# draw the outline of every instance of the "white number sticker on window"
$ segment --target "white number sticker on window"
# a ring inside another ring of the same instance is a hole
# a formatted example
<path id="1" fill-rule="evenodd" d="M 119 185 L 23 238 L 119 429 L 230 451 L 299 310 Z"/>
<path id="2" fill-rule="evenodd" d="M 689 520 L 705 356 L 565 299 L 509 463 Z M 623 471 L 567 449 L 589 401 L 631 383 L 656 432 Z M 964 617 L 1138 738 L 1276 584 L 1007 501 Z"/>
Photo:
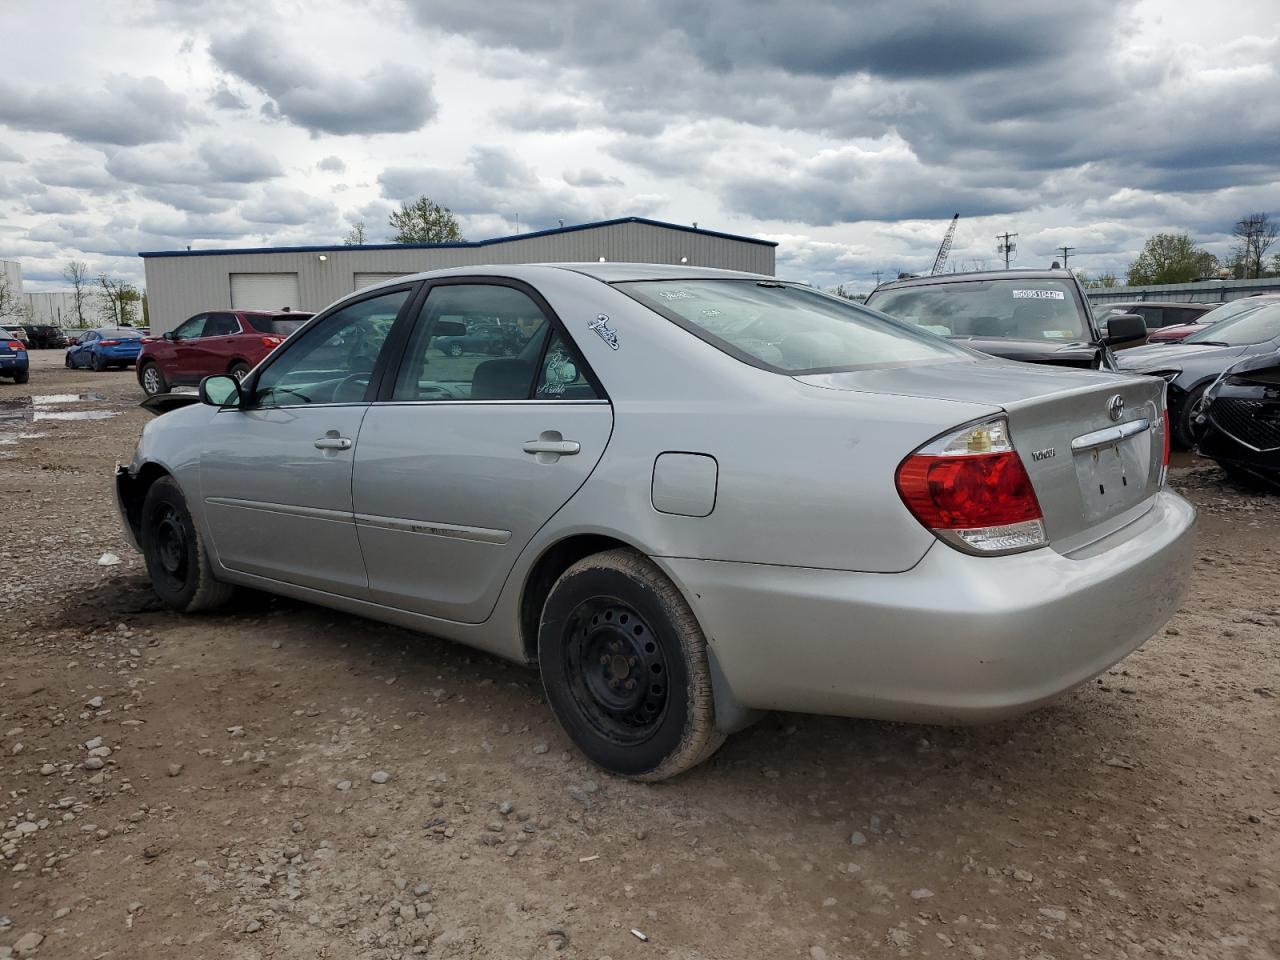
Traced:
<path id="1" fill-rule="evenodd" d="M 1042 299 L 1065 300 L 1065 292 L 1057 290 L 1018 290 L 1016 289 L 1011 292 L 1014 299 Z"/>

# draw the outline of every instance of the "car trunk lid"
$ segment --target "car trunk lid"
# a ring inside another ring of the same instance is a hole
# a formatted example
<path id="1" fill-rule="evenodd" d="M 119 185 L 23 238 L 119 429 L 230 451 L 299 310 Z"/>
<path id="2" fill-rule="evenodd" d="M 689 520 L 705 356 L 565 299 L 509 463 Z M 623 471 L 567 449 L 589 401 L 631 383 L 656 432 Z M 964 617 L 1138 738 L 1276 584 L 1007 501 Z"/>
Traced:
<path id="1" fill-rule="evenodd" d="M 801 376 L 800 382 L 819 388 L 957 400 L 989 404 L 1004 409 L 1014 443 L 1039 499 L 1050 543 L 1061 552 L 1071 552 L 1103 537 L 1145 513 L 1164 480 L 1164 383 L 1160 379 L 1022 365 L 963 361 L 927 365 Z"/>

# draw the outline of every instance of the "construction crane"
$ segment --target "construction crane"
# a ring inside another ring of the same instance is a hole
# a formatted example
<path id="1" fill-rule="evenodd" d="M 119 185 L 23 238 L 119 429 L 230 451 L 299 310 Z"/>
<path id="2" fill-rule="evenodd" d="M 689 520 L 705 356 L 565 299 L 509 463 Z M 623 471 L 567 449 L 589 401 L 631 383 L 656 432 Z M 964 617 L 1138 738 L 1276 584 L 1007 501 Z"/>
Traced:
<path id="1" fill-rule="evenodd" d="M 953 217 L 941 243 L 930 275 L 936 275 L 941 272 L 946 262 L 953 240 L 959 215 L 958 211 Z"/>

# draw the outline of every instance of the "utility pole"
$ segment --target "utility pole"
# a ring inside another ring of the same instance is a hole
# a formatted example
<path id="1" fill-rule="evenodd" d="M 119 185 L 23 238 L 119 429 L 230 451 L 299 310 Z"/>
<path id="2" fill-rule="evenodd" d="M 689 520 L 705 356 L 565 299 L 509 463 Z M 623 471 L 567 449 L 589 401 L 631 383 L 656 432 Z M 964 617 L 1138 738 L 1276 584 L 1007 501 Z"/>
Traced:
<path id="1" fill-rule="evenodd" d="M 1001 241 L 997 245 L 997 252 L 1004 257 L 1005 265 L 1005 270 L 1009 269 L 1010 262 L 1011 258 L 1016 251 L 1016 244 L 1011 241 L 1019 235 L 1016 233 L 1005 232 L 1004 234 L 996 235 L 996 240 Z"/>
<path id="2" fill-rule="evenodd" d="M 884 270 L 875 270 L 871 272 L 875 278 L 877 288 L 880 284 L 882 275 L 883 275 Z"/>
<path id="3" fill-rule="evenodd" d="M 1063 255 L 1062 262 L 1062 267 L 1066 270 L 1068 263 L 1068 257 L 1070 252 L 1077 248 L 1070 246 L 1062 246 L 1054 248 L 1061 251 Z"/>

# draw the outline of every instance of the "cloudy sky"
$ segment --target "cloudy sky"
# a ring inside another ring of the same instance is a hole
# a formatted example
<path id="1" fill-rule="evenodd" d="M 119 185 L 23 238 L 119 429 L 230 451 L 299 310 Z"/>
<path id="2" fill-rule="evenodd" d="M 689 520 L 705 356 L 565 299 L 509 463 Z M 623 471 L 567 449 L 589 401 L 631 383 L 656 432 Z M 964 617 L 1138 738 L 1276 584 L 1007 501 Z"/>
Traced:
<path id="1" fill-rule="evenodd" d="M 781 276 L 869 289 L 875 271 L 927 270 L 952 212 L 962 214 L 951 261 L 963 267 L 996 266 L 995 233 L 1019 233 L 1017 266 L 1047 266 L 1057 245 L 1074 245 L 1072 267 L 1121 273 L 1152 231 L 1185 230 L 1217 253 L 1227 252 L 1233 220 L 1249 210 L 1280 211 L 1280 21 L 1274 0 L 1076 0 L 998 0 L 733 0 L 528 3 L 511 0 L 1 0 L 0 13 L 0 258 L 21 260 L 29 289 L 58 289 L 68 259 L 141 283 L 140 250 L 339 242 L 355 221 L 366 222 L 370 241 L 388 240 L 387 212 L 402 199 L 425 193 L 456 211 L 469 240 L 606 217 L 640 215 L 778 240 Z"/>

